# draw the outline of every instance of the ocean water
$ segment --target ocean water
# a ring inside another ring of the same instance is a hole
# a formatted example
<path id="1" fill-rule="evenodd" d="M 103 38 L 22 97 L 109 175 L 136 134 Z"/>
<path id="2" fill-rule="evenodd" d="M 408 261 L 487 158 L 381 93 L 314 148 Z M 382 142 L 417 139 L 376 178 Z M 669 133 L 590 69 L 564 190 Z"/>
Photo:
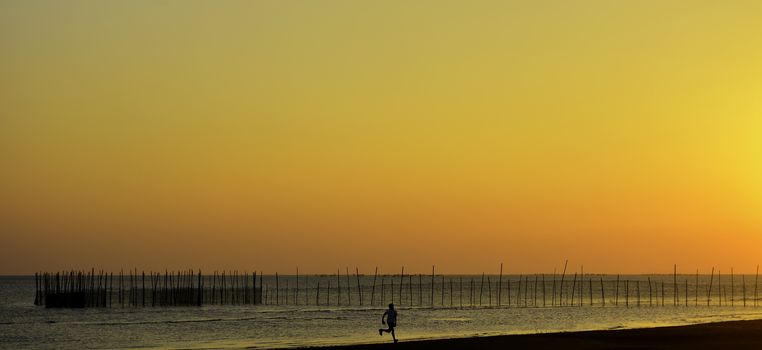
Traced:
<path id="1" fill-rule="evenodd" d="M 482 276 L 435 276 L 432 290 L 431 276 L 404 276 L 401 290 L 399 275 L 378 277 L 373 288 L 373 276 L 360 276 L 358 289 L 357 276 L 324 276 L 300 276 L 298 290 L 296 276 L 279 276 L 277 293 L 274 276 L 264 276 L 263 283 L 267 294 L 266 305 L 207 305 L 199 307 L 140 307 L 115 305 L 109 308 L 49 309 L 33 305 L 35 290 L 35 277 L 0 277 L 0 349 L 137 349 L 286 348 L 390 341 L 390 335 L 380 337 L 377 332 L 385 305 L 394 301 L 399 312 L 397 334 L 401 341 L 419 339 L 647 327 L 762 318 L 762 300 L 755 306 L 755 276 L 735 276 L 732 285 L 729 276 L 713 277 L 711 295 L 708 299 L 710 276 L 697 276 L 678 275 L 677 294 L 673 275 L 621 276 L 599 275 L 586 275 L 583 282 L 567 275 L 561 288 L 560 276 L 546 275 L 544 284 L 540 276 L 516 276 L 485 276 L 483 282 Z M 340 283 L 342 295 L 337 294 L 336 283 Z M 333 285 L 330 294 L 327 289 L 330 280 Z"/>

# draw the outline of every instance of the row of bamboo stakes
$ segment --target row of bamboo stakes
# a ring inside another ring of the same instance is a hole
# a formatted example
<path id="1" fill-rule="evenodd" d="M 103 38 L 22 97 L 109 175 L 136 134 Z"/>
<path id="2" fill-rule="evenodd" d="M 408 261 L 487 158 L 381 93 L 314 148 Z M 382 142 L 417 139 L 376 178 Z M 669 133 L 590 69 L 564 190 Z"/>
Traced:
<path id="1" fill-rule="evenodd" d="M 665 281 L 619 279 L 605 281 L 601 275 L 586 276 L 582 266 L 579 274 L 575 272 L 570 282 L 566 273 L 568 265 L 567 260 L 559 280 L 555 270 L 549 284 L 544 274 L 520 275 L 517 281 L 505 280 L 508 292 L 504 297 L 503 264 L 496 282 L 482 272 L 477 289 L 473 277 L 465 281 L 467 293 L 464 292 L 464 277 L 436 275 L 434 265 L 428 283 L 424 283 L 422 274 L 406 274 L 403 266 L 399 275 L 379 275 L 376 267 L 373 277 L 369 301 L 364 298 L 359 268 L 352 277 L 347 267 L 343 286 L 342 275 L 337 269 L 334 286 L 330 275 L 312 276 L 317 280 L 314 288 L 309 286 L 309 275 L 303 276 L 305 287 L 300 288 L 298 268 L 295 286 L 290 286 L 287 278 L 281 283 L 281 276 L 277 273 L 265 282 L 263 273 L 215 272 L 211 275 L 202 275 L 201 271 L 190 270 L 165 273 L 129 271 L 127 275 L 122 271 L 116 275 L 102 271 L 75 271 L 35 274 L 36 290 L 34 304 L 51 308 L 189 306 L 218 305 L 306 305 L 339 306 L 364 305 L 375 306 L 396 301 L 398 306 L 421 307 L 450 307 L 543 307 L 596 305 L 605 306 L 628 306 L 703 305 L 703 299 L 699 300 L 699 275 L 696 271 L 693 295 L 689 295 L 689 276 L 684 275 L 682 283 L 678 282 L 677 265 L 674 266 L 671 293 L 672 301 L 668 303 Z M 735 306 L 735 276 L 731 268 L 730 299 L 727 286 L 721 286 L 721 272 L 717 272 L 717 306 Z M 715 272 L 713 267 L 706 290 L 706 306 L 712 306 Z M 758 265 L 754 280 L 752 306 L 758 306 Z M 742 305 L 747 307 L 747 287 L 745 275 L 741 275 Z M 607 304 L 605 283 L 610 283 L 614 293 Z M 430 284 L 428 300 L 424 300 L 424 284 Z M 435 300 L 435 289 L 440 288 L 440 300 Z M 620 302 L 620 285 L 625 297 Z M 601 297 L 596 303 L 594 295 L 599 292 Z M 648 298 L 644 300 L 645 288 L 648 292 Z M 417 288 L 417 303 L 413 296 Z M 512 285 L 517 285 L 515 296 Z M 449 301 L 445 298 L 449 288 Z"/>

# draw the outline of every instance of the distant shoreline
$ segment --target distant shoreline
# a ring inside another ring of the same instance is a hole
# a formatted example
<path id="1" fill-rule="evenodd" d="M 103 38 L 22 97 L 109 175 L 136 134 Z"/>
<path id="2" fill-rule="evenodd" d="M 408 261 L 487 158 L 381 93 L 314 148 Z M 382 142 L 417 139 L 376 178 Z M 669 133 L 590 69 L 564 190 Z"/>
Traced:
<path id="1" fill-rule="evenodd" d="M 742 321 L 728 321 L 681 326 L 670 326 L 649 328 L 550 333 L 518 335 L 509 335 L 409 341 L 404 341 L 404 329 L 400 329 L 401 341 L 393 345 L 389 336 L 384 337 L 389 343 L 383 343 L 314 347 L 346 350 L 385 349 L 477 349 L 481 350 L 500 349 L 562 349 L 566 350 L 587 349 L 689 349 L 693 350 L 712 349 L 762 349 L 762 320 L 746 320 Z"/>

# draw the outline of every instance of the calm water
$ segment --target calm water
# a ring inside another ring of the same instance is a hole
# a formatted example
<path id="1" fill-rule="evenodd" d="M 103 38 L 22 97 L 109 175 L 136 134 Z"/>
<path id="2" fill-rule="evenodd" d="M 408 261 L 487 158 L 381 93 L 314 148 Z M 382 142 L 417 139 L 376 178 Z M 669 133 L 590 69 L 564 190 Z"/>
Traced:
<path id="1" fill-rule="evenodd" d="M 390 341 L 387 334 L 383 339 L 377 334 L 384 305 L 393 299 L 399 310 L 398 335 L 401 340 L 468 336 L 680 325 L 714 321 L 762 318 L 762 307 L 753 307 L 754 276 L 736 276 L 731 288 L 730 276 L 723 276 L 720 289 L 714 276 L 711 305 L 707 307 L 708 276 L 700 276 L 697 289 L 695 276 L 678 276 L 678 306 L 674 302 L 673 276 L 621 276 L 617 297 L 616 276 L 592 276 L 592 296 L 587 275 L 581 290 L 579 281 L 567 276 L 564 285 L 564 306 L 556 306 L 561 293 L 560 276 L 556 278 L 556 291 L 554 299 L 552 278 L 547 276 L 544 285 L 540 276 L 536 288 L 533 275 L 529 277 L 529 285 L 523 279 L 519 293 L 519 276 L 502 276 L 501 306 L 497 308 L 497 276 L 488 276 L 482 287 L 481 276 L 445 276 L 443 299 L 442 276 L 435 277 L 434 298 L 435 308 L 431 308 L 431 276 L 405 277 L 400 300 L 399 276 L 387 276 L 383 279 L 384 300 L 381 300 L 381 277 L 376 282 L 375 305 L 369 306 L 373 276 L 361 276 L 360 283 L 363 295 L 363 306 L 359 305 L 356 277 L 352 276 L 348 299 L 345 275 L 341 277 L 342 296 L 339 301 L 335 276 L 311 277 L 308 283 L 301 276 L 299 293 L 295 294 L 296 278 L 292 276 L 280 276 L 279 305 L 178 307 L 174 308 L 123 308 L 63 310 L 45 309 L 33 305 L 35 284 L 33 277 L 0 277 L 0 349 L 163 348 L 173 349 L 238 348 L 274 348 Z M 274 277 L 266 276 L 264 282 L 268 289 L 268 302 L 275 303 Z M 326 289 L 329 279 L 333 284 L 330 296 Z M 570 306 L 573 286 L 575 306 Z M 744 283 L 747 306 L 743 307 Z M 662 306 L 662 281 L 664 285 L 664 306 Z M 317 281 L 322 287 L 318 298 Z M 543 307 L 543 284 L 546 293 Z M 648 277 L 652 282 L 649 295 Z M 688 305 L 685 292 L 687 279 Z M 601 296 L 601 278 L 604 292 Z"/>

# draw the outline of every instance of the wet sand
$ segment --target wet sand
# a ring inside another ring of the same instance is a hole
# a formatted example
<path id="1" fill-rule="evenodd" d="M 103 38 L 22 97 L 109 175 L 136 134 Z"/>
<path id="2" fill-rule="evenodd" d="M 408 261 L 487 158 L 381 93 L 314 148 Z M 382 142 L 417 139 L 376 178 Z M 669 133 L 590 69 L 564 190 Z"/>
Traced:
<path id="1" fill-rule="evenodd" d="M 333 349 L 351 350 L 358 349 L 472 349 L 486 350 L 493 349 L 562 349 L 566 350 L 587 349 L 688 349 L 695 350 L 710 349 L 714 350 L 735 349 L 762 349 L 762 320 L 734 321 L 693 325 L 637 329 L 593 331 L 521 335 L 493 336 L 436 340 L 404 341 L 404 337 L 399 343 L 367 344 L 329 347 Z M 391 340 L 390 335 L 386 334 L 384 340 Z M 400 333 L 404 336 L 404 329 L 400 329 Z"/>

